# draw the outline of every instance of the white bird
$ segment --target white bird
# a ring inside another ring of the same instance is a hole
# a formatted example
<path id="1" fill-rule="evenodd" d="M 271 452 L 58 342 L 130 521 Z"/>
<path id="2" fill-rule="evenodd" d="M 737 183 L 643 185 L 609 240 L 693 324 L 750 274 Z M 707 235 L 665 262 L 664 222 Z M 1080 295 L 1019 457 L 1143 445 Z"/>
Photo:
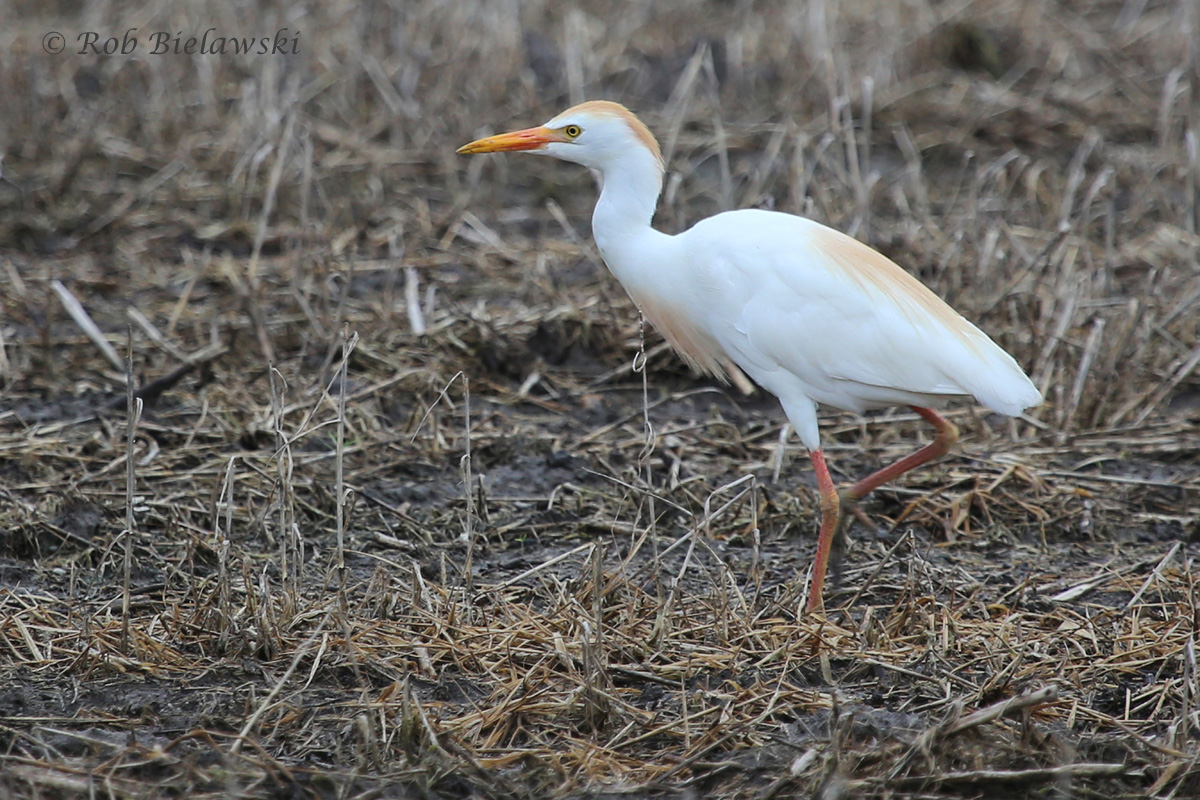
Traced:
<path id="1" fill-rule="evenodd" d="M 483 138 L 458 148 L 461 154 L 525 151 L 581 164 L 600 172 L 602 189 L 593 214 L 593 235 L 604 261 L 644 314 L 693 367 L 723 379 L 730 361 L 778 398 L 811 459 L 820 491 L 822 516 L 807 609 L 819 611 L 830 550 L 844 513 L 871 490 L 947 452 L 958 439 L 958 428 L 931 409 L 953 398 L 973 398 L 994 411 L 1013 416 L 1042 402 L 1041 394 L 1012 357 L 915 278 L 881 254 L 849 236 L 811 220 L 786 213 L 740 209 L 715 215 L 674 236 L 655 230 L 651 224 L 663 182 L 664 164 L 657 141 L 647 127 L 622 104 L 593 100 L 572 107 L 538 127 Z M 818 404 L 854 412 L 906 404 L 934 426 L 933 442 L 838 493 L 822 454 L 817 415 Z"/>

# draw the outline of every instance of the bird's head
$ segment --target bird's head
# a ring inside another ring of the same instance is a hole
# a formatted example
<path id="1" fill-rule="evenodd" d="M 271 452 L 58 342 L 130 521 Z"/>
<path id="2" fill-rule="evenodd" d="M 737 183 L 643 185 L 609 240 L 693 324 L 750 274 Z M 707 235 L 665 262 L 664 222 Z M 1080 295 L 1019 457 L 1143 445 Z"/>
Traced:
<path id="1" fill-rule="evenodd" d="M 645 125 L 623 105 L 607 101 L 589 101 L 573 107 L 559 114 L 541 126 L 492 136 L 474 141 L 459 148 L 457 153 L 468 154 L 513 151 L 526 151 L 577 163 L 602 171 L 630 158 L 652 159 L 661 173 L 663 166 L 662 157 L 657 141 Z"/>

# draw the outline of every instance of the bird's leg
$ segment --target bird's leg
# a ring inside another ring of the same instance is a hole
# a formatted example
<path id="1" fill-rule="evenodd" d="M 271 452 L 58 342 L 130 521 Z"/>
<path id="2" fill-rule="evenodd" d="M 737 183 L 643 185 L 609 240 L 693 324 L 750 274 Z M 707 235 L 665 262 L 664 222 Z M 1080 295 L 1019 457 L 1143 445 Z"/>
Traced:
<path id="1" fill-rule="evenodd" d="M 823 609 L 823 589 L 830 551 L 833 542 L 835 531 L 839 529 L 839 496 L 829 472 L 822 452 L 820 448 L 810 451 L 810 458 L 816 474 L 820 496 L 820 501 L 822 516 L 817 551 L 814 561 L 812 578 L 807 608 L 810 612 Z"/>
<path id="2" fill-rule="evenodd" d="M 911 406 L 914 411 L 934 426 L 935 434 L 933 441 L 917 451 L 887 467 L 879 470 L 838 493 L 839 500 L 842 507 L 841 519 L 843 523 L 849 512 L 854 512 L 857 501 L 878 487 L 934 459 L 946 454 L 959 439 L 959 431 L 955 425 L 931 409 L 922 407 Z M 840 547 L 844 539 L 843 524 L 839 524 L 834 534 Z"/>
<path id="3" fill-rule="evenodd" d="M 935 427 L 934 441 L 917 451 L 874 473 L 841 491 L 836 491 L 821 449 L 810 451 L 810 457 L 816 473 L 821 499 L 822 518 L 808 604 L 809 612 L 823 608 L 823 587 L 832 552 L 834 556 L 835 578 L 845 543 L 844 523 L 851 514 L 859 513 L 855 507 L 858 500 L 880 486 L 948 452 L 958 440 L 959 432 L 956 426 L 931 409 L 913 406 L 913 410 Z"/>

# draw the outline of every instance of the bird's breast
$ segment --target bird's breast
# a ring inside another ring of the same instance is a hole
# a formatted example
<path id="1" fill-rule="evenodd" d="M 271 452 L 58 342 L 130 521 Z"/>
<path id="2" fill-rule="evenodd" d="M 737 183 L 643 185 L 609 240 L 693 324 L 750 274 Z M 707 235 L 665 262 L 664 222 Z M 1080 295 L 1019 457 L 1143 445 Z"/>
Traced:
<path id="1" fill-rule="evenodd" d="M 668 298 L 626 287 L 631 297 L 646 317 L 690 366 L 701 372 L 710 374 L 722 380 L 727 380 L 726 370 L 723 365 L 727 357 L 723 349 L 710 334 L 703 329 L 693 314 Z"/>

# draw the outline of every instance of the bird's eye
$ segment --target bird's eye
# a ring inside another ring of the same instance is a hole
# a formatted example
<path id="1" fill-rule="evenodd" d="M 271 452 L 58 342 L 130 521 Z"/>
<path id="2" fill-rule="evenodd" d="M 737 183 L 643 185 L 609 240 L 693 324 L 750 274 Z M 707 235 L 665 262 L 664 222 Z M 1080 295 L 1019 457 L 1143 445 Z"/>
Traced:
<path id="1" fill-rule="evenodd" d="M 574 139 L 581 135 L 582 129 L 576 125 L 568 125 L 563 130 L 564 134 L 569 138 Z"/>

